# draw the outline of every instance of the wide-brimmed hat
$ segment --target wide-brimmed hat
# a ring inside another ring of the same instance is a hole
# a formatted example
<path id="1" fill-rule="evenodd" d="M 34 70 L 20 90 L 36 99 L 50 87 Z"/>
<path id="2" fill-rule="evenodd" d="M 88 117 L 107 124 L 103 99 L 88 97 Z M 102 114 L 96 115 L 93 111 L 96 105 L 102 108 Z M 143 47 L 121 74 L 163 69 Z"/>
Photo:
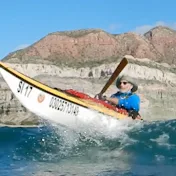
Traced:
<path id="1" fill-rule="evenodd" d="M 116 84 L 117 88 L 120 88 L 120 84 L 121 80 L 125 80 L 131 84 L 133 85 L 133 89 L 132 87 L 131 92 L 134 92 L 138 90 L 138 86 L 134 80 L 133 79 L 133 78 L 129 76 L 123 76 L 125 75 L 118 77 L 116 81 Z"/>

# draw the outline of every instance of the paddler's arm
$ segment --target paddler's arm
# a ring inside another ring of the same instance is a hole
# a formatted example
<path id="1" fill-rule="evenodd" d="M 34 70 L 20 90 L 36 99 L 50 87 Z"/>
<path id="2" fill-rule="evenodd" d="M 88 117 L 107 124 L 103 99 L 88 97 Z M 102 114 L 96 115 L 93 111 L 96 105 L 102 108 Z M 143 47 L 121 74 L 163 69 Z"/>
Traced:
<path id="1" fill-rule="evenodd" d="M 117 98 L 106 97 L 106 100 L 115 105 L 118 105 L 119 101 Z"/>
<path id="2" fill-rule="evenodd" d="M 119 101 L 119 99 L 113 97 L 109 97 L 101 95 L 96 95 L 95 98 L 97 96 L 100 100 L 107 101 L 110 103 L 115 104 L 113 105 L 118 105 Z"/>

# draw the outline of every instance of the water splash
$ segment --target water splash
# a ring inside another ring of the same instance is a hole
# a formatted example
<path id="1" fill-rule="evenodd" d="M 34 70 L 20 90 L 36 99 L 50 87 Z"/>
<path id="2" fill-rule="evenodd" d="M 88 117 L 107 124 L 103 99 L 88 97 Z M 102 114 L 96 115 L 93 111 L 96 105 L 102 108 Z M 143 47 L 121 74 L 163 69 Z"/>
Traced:
<path id="1" fill-rule="evenodd" d="M 93 123 L 89 126 L 83 125 L 77 126 L 77 130 L 73 130 L 56 124 L 45 124 L 45 126 L 38 128 L 8 128 L 6 127 L 0 128 L 1 135 L 0 136 L 0 143 L 1 150 L 0 155 L 6 166 L 9 163 L 19 163 L 21 167 L 26 163 L 38 163 L 39 170 L 45 169 L 47 170 L 52 168 L 53 172 L 59 168 L 64 172 L 63 168 L 67 168 L 82 167 L 80 170 L 84 171 L 86 167 L 96 166 L 96 170 L 87 170 L 87 173 L 94 175 L 101 171 L 102 175 L 106 175 L 108 170 L 109 170 L 111 174 L 116 173 L 116 175 L 122 171 L 136 173 L 136 169 L 146 166 L 170 165 L 174 166 L 176 163 L 176 120 L 159 122 L 145 123 L 132 121 L 111 121 L 110 126 L 109 127 L 107 121 L 100 123 Z M 4 169 L 6 167 L 1 165 Z M 152 172 L 152 167 L 150 171 Z"/>

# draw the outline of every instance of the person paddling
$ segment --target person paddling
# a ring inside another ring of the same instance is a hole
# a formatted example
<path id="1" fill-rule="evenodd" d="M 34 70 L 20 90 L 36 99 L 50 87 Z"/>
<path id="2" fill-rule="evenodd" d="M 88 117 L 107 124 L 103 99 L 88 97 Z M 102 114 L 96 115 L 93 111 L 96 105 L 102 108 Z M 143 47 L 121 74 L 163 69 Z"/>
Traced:
<path id="1" fill-rule="evenodd" d="M 140 118 L 139 109 L 140 111 L 140 97 L 135 93 L 138 89 L 138 86 L 133 79 L 129 76 L 123 76 L 125 75 L 118 77 L 116 81 L 116 86 L 119 90 L 114 94 L 113 94 L 109 97 L 104 96 L 100 96 L 99 99 L 101 99 L 116 106 L 118 107 L 116 108 L 121 108 L 127 110 L 130 117 L 134 118 L 132 119 L 139 118 Z"/>

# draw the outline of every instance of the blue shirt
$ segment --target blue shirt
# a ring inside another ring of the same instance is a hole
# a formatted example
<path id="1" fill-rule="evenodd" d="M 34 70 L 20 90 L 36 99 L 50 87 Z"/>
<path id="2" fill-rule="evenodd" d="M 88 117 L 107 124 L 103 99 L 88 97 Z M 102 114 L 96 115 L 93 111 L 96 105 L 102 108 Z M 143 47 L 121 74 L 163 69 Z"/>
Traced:
<path id="1" fill-rule="evenodd" d="M 138 95 L 136 94 L 131 93 L 131 92 L 126 93 L 120 92 L 118 92 L 116 93 L 112 95 L 111 94 L 111 98 L 117 98 L 119 100 L 117 106 L 117 107 L 126 109 L 127 111 L 130 110 L 134 110 L 139 111 L 140 109 L 140 99 Z"/>

